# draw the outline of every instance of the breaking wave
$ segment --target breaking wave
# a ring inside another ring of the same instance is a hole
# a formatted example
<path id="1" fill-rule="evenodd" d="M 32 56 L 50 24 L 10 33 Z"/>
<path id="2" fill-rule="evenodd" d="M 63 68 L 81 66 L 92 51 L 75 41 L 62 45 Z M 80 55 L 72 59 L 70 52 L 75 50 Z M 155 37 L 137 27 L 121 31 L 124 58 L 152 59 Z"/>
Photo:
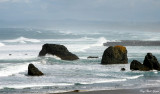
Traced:
<path id="1" fill-rule="evenodd" d="M 32 42 L 33 43 L 42 42 L 40 40 L 27 38 L 23 37 L 21 37 L 11 40 L 7 40 L 3 41 L 6 42 L 15 43 L 13 42 L 21 43 Z"/>
<path id="2" fill-rule="evenodd" d="M 0 47 L 5 46 L 5 44 L 4 43 L 0 43 Z"/>

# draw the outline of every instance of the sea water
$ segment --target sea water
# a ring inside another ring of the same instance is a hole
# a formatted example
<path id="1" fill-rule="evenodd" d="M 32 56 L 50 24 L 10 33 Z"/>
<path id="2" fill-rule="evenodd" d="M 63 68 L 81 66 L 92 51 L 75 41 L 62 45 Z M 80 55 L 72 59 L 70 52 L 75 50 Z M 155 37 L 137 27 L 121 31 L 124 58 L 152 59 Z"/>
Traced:
<path id="1" fill-rule="evenodd" d="M 124 31 L 90 30 L 81 31 L 67 30 L 42 29 L 22 28 L 0 28 L 0 94 L 19 94 L 23 93 L 27 94 L 42 93 L 52 93 L 69 91 L 76 90 L 88 90 L 86 91 L 95 90 L 103 90 L 124 89 L 128 89 L 148 87 L 160 87 L 160 72 L 156 71 L 150 71 L 146 72 L 140 71 L 130 71 L 130 62 L 135 59 L 143 62 L 145 55 L 149 52 L 153 53 L 158 59 L 160 61 L 160 46 L 133 46 L 127 46 L 128 54 L 128 64 L 110 65 L 101 65 L 101 60 L 103 53 L 107 46 L 103 46 L 103 44 L 109 41 L 130 40 L 160 40 L 160 32 L 131 31 Z M 50 55 L 43 57 L 38 57 L 39 52 L 42 48 L 42 45 L 46 43 L 59 44 L 65 45 L 69 51 L 77 55 L 81 59 L 73 61 L 66 61 L 62 60 L 58 57 Z M 31 62 L 33 64 L 44 73 L 44 76 L 36 76 L 38 77 L 27 76 L 28 66 Z M 99 58 L 88 59 L 87 56 L 98 56 Z M 125 68 L 127 71 L 121 71 L 121 68 Z"/>

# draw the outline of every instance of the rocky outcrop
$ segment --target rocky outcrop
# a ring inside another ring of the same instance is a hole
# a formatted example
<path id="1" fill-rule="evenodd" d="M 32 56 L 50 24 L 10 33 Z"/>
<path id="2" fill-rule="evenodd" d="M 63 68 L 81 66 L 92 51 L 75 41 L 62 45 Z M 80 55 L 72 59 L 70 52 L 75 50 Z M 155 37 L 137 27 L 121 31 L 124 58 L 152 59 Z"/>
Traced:
<path id="1" fill-rule="evenodd" d="M 130 65 L 130 70 L 135 70 L 148 71 L 150 69 L 146 67 L 138 61 L 137 60 L 133 60 Z"/>
<path id="2" fill-rule="evenodd" d="M 104 52 L 102 57 L 101 64 L 127 64 L 128 63 L 127 52 L 126 47 L 122 46 L 113 46 L 115 47 L 111 46 L 107 48 Z"/>
<path id="3" fill-rule="evenodd" d="M 135 60 L 132 61 L 130 67 L 131 70 L 138 70 L 143 71 L 156 70 L 160 71 L 160 63 L 159 65 L 158 61 L 156 57 L 151 54 L 153 53 L 147 53 L 147 55 L 146 55 L 142 65 L 139 61 Z"/>
<path id="4" fill-rule="evenodd" d="M 65 46 L 56 44 L 44 44 L 41 51 L 40 50 L 39 56 L 45 56 L 47 54 L 55 55 L 62 59 L 63 60 L 75 60 L 80 59 L 74 54 L 73 54 L 70 52 L 68 50 Z"/>
<path id="5" fill-rule="evenodd" d="M 149 68 L 149 70 L 160 70 L 160 65 L 156 57 L 151 54 L 153 53 L 147 53 L 147 55 L 146 55 L 144 60 L 143 65 Z"/>
<path id="6" fill-rule="evenodd" d="M 28 75 L 33 76 L 42 76 L 43 74 L 41 71 L 32 64 L 29 64 L 28 69 Z"/>

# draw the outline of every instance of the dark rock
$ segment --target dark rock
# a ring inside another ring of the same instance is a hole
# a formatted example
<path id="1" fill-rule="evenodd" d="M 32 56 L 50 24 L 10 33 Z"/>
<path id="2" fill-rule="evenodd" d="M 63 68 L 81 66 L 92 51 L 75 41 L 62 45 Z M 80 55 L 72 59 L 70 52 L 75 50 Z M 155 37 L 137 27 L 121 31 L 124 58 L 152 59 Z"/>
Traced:
<path id="1" fill-rule="evenodd" d="M 137 60 L 133 60 L 130 65 L 130 70 L 135 70 L 148 71 L 150 69 L 148 68 L 142 64 L 138 61 Z"/>
<path id="2" fill-rule="evenodd" d="M 75 60 L 80 59 L 74 54 L 73 54 L 70 52 L 68 50 L 65 46 L 56 44 L 44 44 L 41 51 L 40 50 L 39 56 L 45 56 L 47 54 L 55 55 L 59 57 L 63 60 Z"/>
<path id="3" fill-rule="evenodd" d="M 128 63 L 127 52 L 126 47 L 122 46 L 113 46 L 115 47 L 111 46 L 107 48 L 104 52 L 102 57 L 101 64 L 127 64 Z"/>
<path id="4" fill-rule="evenodd" d="M 98 58 L 98 56 L 89 56 L 86 58 Z"/>
<path id="5" fill-rule="evenodd" d="M 121 68 L 121 71 L 125 71 L 126 69 L 125 68 Z"/>
<path id="6" fill-rule="evenodd" d="M 75 90 L 72 92 L 80 92 L 80 90 Z"/>
<path id="7" fill-rule="evenodd" d="M 156 57 L 151 54 L 153 53 L 147 53 L 147 55 L 146 55 L 144 60 L 143 65 L 149 68 L 149 70 L 160 70 L 160 65 Z"/>
<path id="8" fill-rule="evenodd" d="M 33 76 L 40 76 L 44 74 L 37 68 L 32 64 L 29 64 L 28 69 L 28 75 Z"/>

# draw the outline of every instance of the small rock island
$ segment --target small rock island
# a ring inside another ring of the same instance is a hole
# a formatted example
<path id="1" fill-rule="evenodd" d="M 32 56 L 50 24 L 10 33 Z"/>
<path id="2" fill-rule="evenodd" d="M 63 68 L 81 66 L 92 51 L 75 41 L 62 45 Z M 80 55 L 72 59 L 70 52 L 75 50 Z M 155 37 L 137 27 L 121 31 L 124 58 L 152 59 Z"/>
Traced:
<path id="1" fill-rule="evenodd" d="M 45 56 L 47 54 L 55 55 L 63 60 L 75 60 L 79 59 L 78 56 L 77 56 L 74 54 L 68 51 L 68 50 L 64 45 L 52 44 L 44 44 L 41 51 L 39 52 L 39 56 Z"/>
<path id="2" fill-rule="evenodd" d="M 126 47 L 118 45 L 116 46 L 113 47 L 113 46 L 108 47 L 104 52 L 102 57 L 101 64 L 127 64 L 128 62 L 127 54 L 127 50 Z"/>

